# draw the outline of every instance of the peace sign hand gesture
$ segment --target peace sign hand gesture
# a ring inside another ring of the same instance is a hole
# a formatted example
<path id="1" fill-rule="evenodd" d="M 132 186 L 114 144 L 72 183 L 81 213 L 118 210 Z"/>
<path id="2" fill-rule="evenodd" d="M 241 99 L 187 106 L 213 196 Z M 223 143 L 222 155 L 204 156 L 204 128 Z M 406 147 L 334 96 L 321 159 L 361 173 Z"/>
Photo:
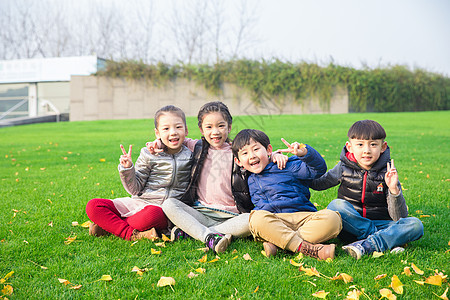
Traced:
<path id="1" fill-rule="evenodd" d="M 122 151 L 123 155 L 121 155 L 119 160 L 121 165 L 125 168 L 129 168 L 133 165 L 131 157 L 132 149 L 132 145 L 129 146 L 129 149 L 128 154 L 125 150 L 122 144 L 121 143 L 120 147 Z"/>
<path id="2" fill-rule="evenodd" d="M 306 155 L 307 153 L 307 149 L 305 144 L 301 143 L 295 142 L 291 144 L 287 142 L 284 138 L 281 138 L 281 141 L 289 148 L 285 149 L 281 149 L 277 151 L 282 152 L 286 152 L 291 153 L 297 156 L 301 157 Z"/>
<path id="3" fill-rule="evenodd" d="M 394 161 L 395 160 L 391 159 L 391 163 L 387 162 L 387 170 L 385 174 L 385 181 L 391 193 L 397 196 L 400 192 L 397 185 L 398 181 L 398 174 L 396 169 L 394 165 Z"/>

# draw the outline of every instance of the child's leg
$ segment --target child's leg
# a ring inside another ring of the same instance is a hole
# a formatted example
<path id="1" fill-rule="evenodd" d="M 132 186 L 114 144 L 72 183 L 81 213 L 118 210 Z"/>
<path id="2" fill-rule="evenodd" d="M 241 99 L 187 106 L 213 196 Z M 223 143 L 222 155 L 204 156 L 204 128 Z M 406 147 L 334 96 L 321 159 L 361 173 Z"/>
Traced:
<path id="1" fill-rule="evenodd" d="M 134 228 L 131 227 L 124 219 L 120 217 L 120 214 L 115 207 L 112 200 L 106 199 L 100 199 L 96 198 L 89 201 L 86 207 L 86 212 L 91 221 L 95 223 L 105 230 L 117 236 L 128 240 L 131 238 Z"/>
<path id="2" fill-rule="evenodd" d="M 311 212 L 307 215 L 300 215 L 299 219 L 295 212 L 294 215 L 288 219 L 291 224 L 295 224 L 297 231 L 298 235 L 304 240 L 311 243 L 315 244 L 324 242 L 329 240 L 338 236 L 342 229 L 342 225 L 341 218 L 338 212 L 327 209 L 325 209 L 315 212 Z"/>
<path id="3" fill-rule="evenodd" d="M 162 206 L 164 212 L 171 221 L 173 223 L 180 228 L 190 236 L 194 238 L 203 242 L 206 242 L 206 236 L 211 233 L 217 233 L 213 231 L 208 227 L 215 226 L 218 222 L 206 216 L 194 208 L 189 206 L 182 202 L 176 199 L 170 198 L 165 200 Z"/>
<path id="4" fill-rule="evenodd" d="M 226 220 L 214 226 L 210 227 L 210 230 L 221 233 L 226 234 L 230 234 L 234 237 L 246 237 L 250 235 L 249 224 L 249 213 L 244 213 Z"/>
<path id="5" fill-rule="evenodd" d="M 362 217 L 354 208 L 350 203 L 344 200 L 340 199 L 334 199 L 327 207 L 327 209 L 339 212 L 341 216 L 342 220 L 342 230 L 351 234 L 355 236 L 359 240 L 367 238 L 371 234 L 377 231 L 377 229 L 373 221 L 369 219 Z"/>
<path id="6" fill-rule="evenodd" d="M 126 217 L 126 221 L 130 226 L 139 231 L 144 231 L 148 230 L 152 228 L 159 230 L 167 229 L 168 224 L 167 219 L 161 207 L 152 205 L 148 205 L 140 211 L 133 215 L 127 218 Z"/>
<path id="7" fill-rule="evenodd" d="M 375 249 L 375 251 L 382 252 L 418 239 L 423 236 L 424 230 L 422 222 L 418 219 L 414 217 L 408 217 L 406 218 L 402 218 L 397 221 L 375 220 L 374 222 L 379 230 L 367 237 L 367 239 Z"/>

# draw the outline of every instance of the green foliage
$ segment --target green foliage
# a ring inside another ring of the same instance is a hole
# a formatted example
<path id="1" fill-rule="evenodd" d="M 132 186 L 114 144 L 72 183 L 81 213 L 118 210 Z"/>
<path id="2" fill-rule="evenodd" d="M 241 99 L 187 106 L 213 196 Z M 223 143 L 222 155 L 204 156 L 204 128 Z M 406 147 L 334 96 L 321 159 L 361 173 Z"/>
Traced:
<path id="1" fill-rule="evenodd" d="M 196 82 L 215 95 L 221 95 L 224 82 L 232 83 L 249 91 L 255 104 L 260 104 L 262 100 L 270 100 L 278 107 L 282 107 L 285 102 L 291 99 L 300 104 L 310 97 L 318 97 L 321 105 L 325 108 L 329 106 L 331 98 L 337 86 L 346 88 L 349 96 L 349 112 L 387 112 L 441 110 L 450 109 L 450 78 L 437 74 L 418 69 L 411 71 L 403 66 L 394 66 L 383 68 L 358 70 L 353 68 L 330 64 L 324 68 L 316 64 L 303 62 L 299 63 L 284 62 L 277 59 L 259 61 L 242 59 L 221 62 L 214 64 L 191 65 L 183 64 L 170 65 L 160 62 L 155 65 L 147 65 L 139 61 L 108 62 L 106 71 L 99 71 L 96 75 L 103 76 L 118 77 L 136 80 L 145 79 L 156 85 L 160 85 L 177 78 L 185 78 Z"/>
<path id="2" fill-rule="evenodd" d="M 4 128 L 0 128 L 0 279 L 13 270 L 14 274 L 1 287 L 9 283 L 14 290 L 9 299 L 231 299 L 313 299 L 312 294 L 320 289 L 330 293 L 327 299 L 344 299 L 353 284 L 368 295 L 359 299 L 380 299 L 379 289 L 388 288 L 392 275 L 397 275 L 405 286 L 404 295 L 397 295 L 398 299 L 436 299 L 435 294 L 441 295 L 449 285 L 448 280 L 440 286 L 418 285 L 412 280 L 423 280 L 438 270 L 448 276 L 450 255 L 449 246 L 450 217 L 448 155 L 450 144 L 450 130 L 442 130 L 450 117 L 450 111 L 413 113 L 361 113 L 334 115 L 233 116 L 233 127 L 261 129 L 268 134 L 275 149 L 284 148 L 281 137 L 290 142 L 296 141 L 310 144 L 323 155 L 329 169 L 334 166 L 345 143 L 348 127 L 357 120 L 373 119 L 381 123 L 387 131 L 387 141 L 402 183 L 410 215 L 419 218 L 424 223 L 425 234 L 420 240 L 410 243 L 404 252 L 396 255 L 387 252 L 380 258 L 365 257 L 357 261 L 344 253 L 339 240 L 335 259 L 331 262 L 321 261 L 306 257 L 302 260 L 306 267 L 314 267 L 325 276 L 333 277 L 337 272 L 349 274 L 355 280 L 350 283 L 306 276 L 288 261 L 296 256 L 280 251 L 274 258 L 268 259 L 261 255 L 262 245 L 249 239 L 236 239 L 216 263 L 198 263 L 204 253 L 197 250 L 205 245 L 191 239 L 168 244 L 162 249 L 149 240 L 134 243 L 112 236 L 98 238 L 89 236 L 87 229 L 72 225 L 73 220 L 82 223 L 88 220 L 85 210 L 86 203 L 93 198 L 114 198 L 127 196 L 118 176 L 117 167 L 121 151 L 119 146 L 133 144 L 133 162 L 146 141 L 154 139 L 153 120 L 129 120 L 47 123 Z M 322 210 L 337 194 L 337 189 L 333 188 L 325 191 L 312 191 L 311 200 Z M 403 267 L 416 264 L 426 274 L 407 276 L 402 273 Z M 161 276 L 174 277 L 176 286 L 161 288 L 155 286 Z M 194 117 L 187 117 L 191 138 L 201 137 Z M 58 282 L 58 278 L 66 279 L 75 285 L 83 285 L 78 291 Z M 207 272 L 191 279 L 186 276 L 200 266 Z M 140 276 L 130 270 L 135 266 L 152 269 Z M 76 241 L 68 245 L 64 244 L 65 238 L 77 235 Z M 162 250 L 161 255 L 151 255 L 151 248 Z M 104 275 L 110 275 L 113 281 L 98 281 Z M 376 281 L 373 277 L 386 273 L 386 278 Z M 247 252 L 254 261 L 247 261 L 242 258 Z M 216 257 L 209 251 L 208 261 Z M 238 132 L 232 131 L 231 138 Z"/>

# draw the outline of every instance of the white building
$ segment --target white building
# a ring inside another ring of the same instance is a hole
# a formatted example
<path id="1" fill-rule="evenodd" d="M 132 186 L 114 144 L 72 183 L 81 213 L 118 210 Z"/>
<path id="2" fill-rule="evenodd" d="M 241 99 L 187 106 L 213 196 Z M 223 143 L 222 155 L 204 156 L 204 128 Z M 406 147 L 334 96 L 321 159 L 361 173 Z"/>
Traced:
<path id="1" fill-rule="evenodd" d="M 0 122 L 17 118 L 38 117 L 53 114 L 64 114 L 68 115 L 70 111 L 70 80 L 72 75 L 90 75 L 105 67 L 105 60 L 97 58 L 96 56 L 85 56 L 83 57 L 71 57 L 49 58 L 6 60 L 0 60 Z"/>

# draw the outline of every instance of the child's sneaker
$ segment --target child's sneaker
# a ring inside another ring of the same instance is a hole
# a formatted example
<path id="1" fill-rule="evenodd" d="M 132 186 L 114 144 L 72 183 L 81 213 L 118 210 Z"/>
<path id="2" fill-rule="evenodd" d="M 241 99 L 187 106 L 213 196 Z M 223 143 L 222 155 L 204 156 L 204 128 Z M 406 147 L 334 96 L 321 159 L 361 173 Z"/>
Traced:
<path id="1" fill-rule="evenodd" d="M 227 234 L 225 235 L 218 233 L 211 233 L 206 236 L 206 243 L 207 247 L 211 249 L 217 253 L 223 253 L 227 248 L 231 242 L 231 238 L 232 238 L 231 234 Z"/>
<path id="2" fill-rule="evenodd" d="M 265 255 L 266 253 L 266 257 L 271 257 L 276 255 L 277 253 L 278 247 L 273 244 L 269 242 L 264 242 L 263 244 Z"/>
<path id="3" fill-rule="evenodd" d="M 302 253 L 302 254 L 322 260 L 325 260 L 329 258 L 334 259 L 335 253 L 335 244 L 328 244 L 330 245 L 322 244 L 314 244 L 304 241 L 303 240 L 298 250 L 298 252 Z"/>
<path id="4" fill-rule="evenodd" d="M 175 241 L 180 239 L 184 239 L 191 238 L 188 234 L 183 231 L 183 230 L 176 226 L 174 226 L 171 231 L 170 235 L 171 237 L 171 241 Z"/>
<path id="5" fill-rule="evenodd" d="M 110 235 L 110 233 L 102 228 L 98 225 L 94 223 L 91 223 L 89 227 L 89 235 L 98 237 L 103 236 Z"/>
<path id="6" fill-rule="evenodd" d="M 142 232 L 135 229 L 133 231 L 132 235 L 130 239 L 131 241 L 135 241 L 140 239 L 144 239 L 145 238 L 153 241 L 159 238 L 155 228 L 151 228 L 151 229 L 146 231 L 142 231 Z"/>
<path id="7" fill-rule="evenodd" d="M 374 252 L 374 250 L 370 243 L 366 240 L 360 240 L 347 245 L 342 247 L 343 251 L 344 250 L 351 256 L 358 260 L 359 259 L 364 255 L 372 254 L 370 253 Z"/>

